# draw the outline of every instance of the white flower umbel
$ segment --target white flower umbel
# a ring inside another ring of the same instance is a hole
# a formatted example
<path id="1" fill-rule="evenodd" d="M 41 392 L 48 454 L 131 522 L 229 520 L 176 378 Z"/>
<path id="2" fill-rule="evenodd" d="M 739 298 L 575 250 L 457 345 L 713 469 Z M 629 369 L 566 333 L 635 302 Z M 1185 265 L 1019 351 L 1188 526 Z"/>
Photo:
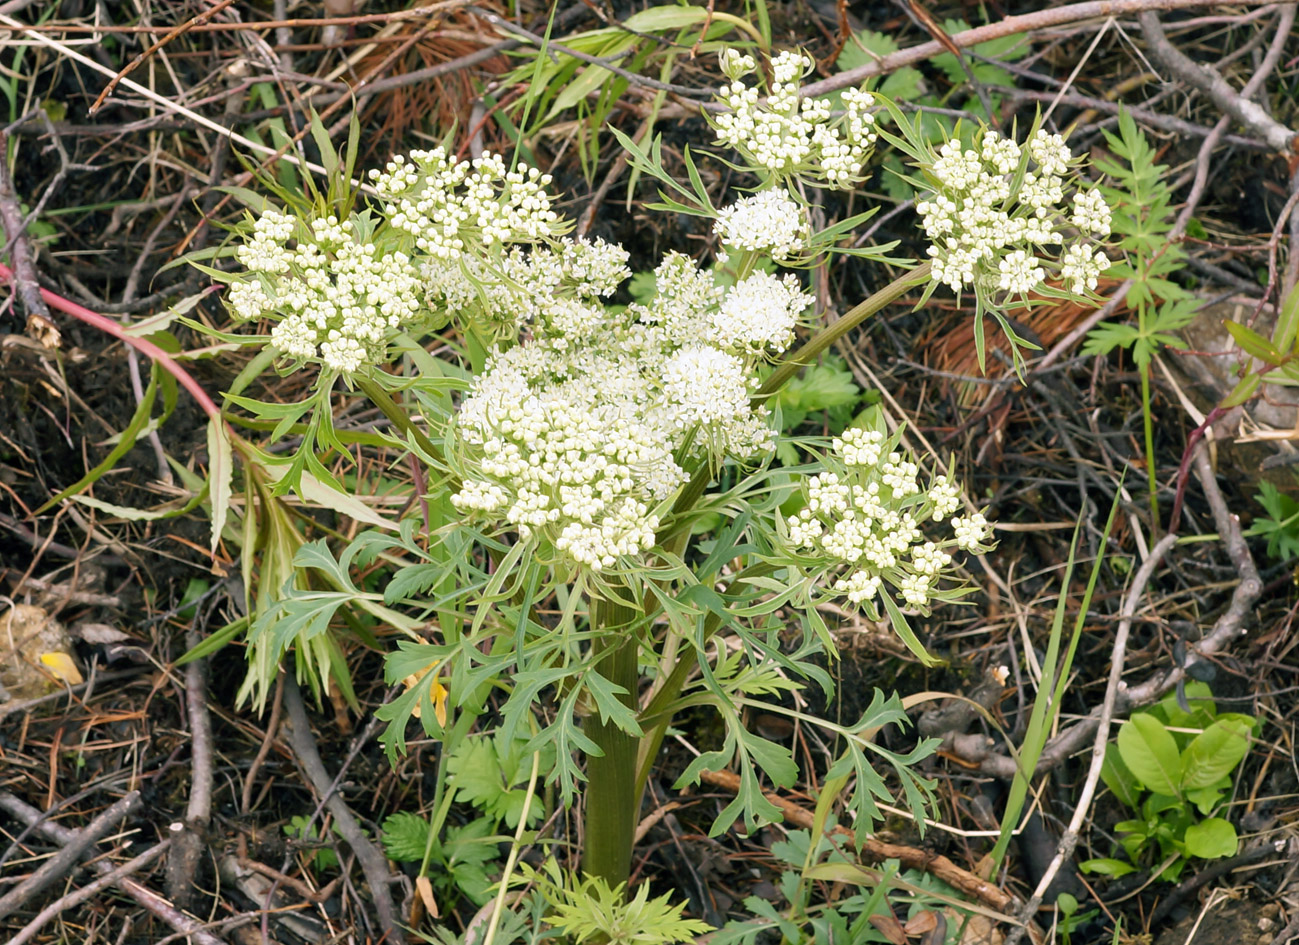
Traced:
<path id="1" fill-rule="evenodd" d="M 478 158 L 463 162 L 440 147 L 430 151 L 413 151 L 408 158 L 397 156 L 382 170 L 370 171 L 371 182 L 379 195 L 384 215 L 391 225 L 413 236 L 419 251 L 448 260 L 474 245 L 486 247 L 517 242 L 535 242 L 557 234 L 562 224 L 545 190 L 552 178 L 533 167 L 508 168 L 501 156 L 486 151 Z"/>
<path id="2" fill-rule="evenodd" d="M 930 244 L 931 278 L 958 293 L 972 288 L 985 308 L 1000 308 L 1003 301 L 1046 290 L 1046 281 L 1056 276 L 1065 283 L 1065 290 L 1077 295 L 1096 289 L 1097 278 L 1110 263 L 1103 253 L 1094 251 L 1089 240 L 1110 233 L 1110 211 L 1098 189 L 1082 190 L 1066 207 L 1066 194 L 1075 187 L 1069 176 L 1072 157 L 1061 136 L 1038 129 L 1023 147 L 989 129 L 978 136 L 976 147 L 965 148 L 959 140 L 948 141 L 930 156 L 925 176 L 931 192 L 919 200 L 916 207 Z M 1071 227 L 1077 235 L 1064 236 Z"/>
<path id="3" fill-rule="evenodd" d="M 927 613 L 933 601 L 957 599 L 965 590 L 951 586 L 955 575 L 951 550 L 958 549 L 977 554 L 987 550 L 987 522 L 981 514 L 951 520 L 943 534 L 927 535 L 923 525 L 932 530 L 959 508 L 959 488 L 947 476 L 938 476 L 926 488 L 920 484 L 918 465 L 898 450 L 898 437 L 852 427 L 832 441 L 832 453 L 824 459 L 826 470 L 809 478 L 804 489 L 805 508 L 783 521 L 786 541 L 799 567 L 818 576 L 823 585 L 863 607 L 874 620 L 880 616 L 877 595 L 890 592 L 906 606 Z"/>
<path id="4" fill-rule="evenodd" d="M 719 346 L 733 351 L 757 354 L 782 352 L 794 341 L 794 330 L 799 315 L 813 303 L 812 297 L 802 293 L 797 277 L 789 273 L 782 278 L 763 272 L 756 272 L 731 289 L 712 317 L 708 338 Z"/>
<path id="5" fill-rule="evenodd" d="M 420 312 L 421 280 L 406 254 L 379 249 L 374 243 L 360 239 L 351 221 L 340 221 L 332 216 L 297 223 L 296 218 L 268 209 L 254 222 L 248 237 L 234 255 L 255 275 L 231 285 L 227 303 L 235 316 L 244 320 L 266 317 L 277 321 L 271 331 L 271 346 L 293 361 L 318 361 L 329 371 L 346 374 L 383 359 L 389 333 L 407 324 Z"/>
<path id="6" fill-rule="evenodd" d="M 559 251 L 569 274 L 582 271 L 591 282 L 559 283 L 558 295 L 546 290 L 524 342 L 496 352 L 465 398 L 447 447 L 463 485 L 452 501 L 463 513 L 498 527 L 516 529 L 525 538 L 579 566 L 601 572 L 653 546 L 659 511 L 686 480 L 680 460 L 743 459 L 773 448 L 765 407 L 753 408 L 754 367 L 774 333 L 765 321 L 741 336 L 735 350 L 725 349 L 712 337 L 717 316 L 732 295 L 686 257 L 672 253 L 658 268 L 656 297 L 621 309 L 604 307 L 594 298 L 610 288 L 626 257 L 605 247 Z M 798 280 L 774 280 L 787 321 Z M 572 253 L 584 259 L 580 266 L 568 258 Z"/>
<path id="7" fill-rule="evenodd" d="M 877 139 L 874 118 L 868 110 L 874 103 L 873 95 L 861 89 L 847 90 L 840 95 L 846 111 L 834 118 L 828 101 L 800 98 L 801 80 L 814 65 L 811 57 L 784 50 L 770 60 L 772 78 L 764 102 L 760 87 L 745 85 L 744 78 L 758 69 L 754 58 L 728 49 L 722 52 L 722 69 L 730 81 L 719 90 L 718 97 L 731 111 L 714 116 L 706 115 L 715 132 L 717 143 L 729 146 L 739 152 L 756 172 L 779 179 L 798 177 L 810 182 L 846 190 L 863 180 L 862 168 Z"/>
<path id="8" fill-rule="evenodd" d="M 745 197 L 719 212 L 713 229 L 725 245 L 743 251 L 768 253 L 774 261 L 787 261 L 803 250 L 809 232 L 802 208 L 782 189 L 774 189 Z"/>

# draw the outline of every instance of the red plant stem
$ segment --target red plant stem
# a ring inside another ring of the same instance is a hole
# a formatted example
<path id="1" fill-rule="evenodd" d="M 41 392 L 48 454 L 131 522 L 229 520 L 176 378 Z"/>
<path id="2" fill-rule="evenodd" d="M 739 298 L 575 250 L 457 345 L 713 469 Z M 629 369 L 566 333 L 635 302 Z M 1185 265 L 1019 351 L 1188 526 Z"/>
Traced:
<path id="1" fill-rule="evenodd" d="M 50 307 L 80 320 L 114 337 L 155 361 L 175 377 L 180 384 L 191 394 L 208 417 L 213 420 L 221 419 L 221 410 L 199 383 L 176 361 L 166 352 L 148 340 L 129 335 L 119 323 L 43 288 L 39 292 Z M 6 266 L 0 263 L 0 279 L 13 283 L 13 272 Z"/>

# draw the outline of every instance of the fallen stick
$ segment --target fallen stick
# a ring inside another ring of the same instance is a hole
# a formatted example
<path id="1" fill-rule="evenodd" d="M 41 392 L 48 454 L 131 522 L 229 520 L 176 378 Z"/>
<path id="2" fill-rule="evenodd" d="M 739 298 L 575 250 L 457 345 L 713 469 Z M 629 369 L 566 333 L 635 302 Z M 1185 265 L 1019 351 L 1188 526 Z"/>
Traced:
<path id="1" fill-rule="evenodd" d="M 44 925 L 54 918 L 95 895 L 103 889 L 114 884 L 147 865 L 162 855 L 170 845 L 171 840 L 164 840 L 142 854 L 115 868 L 110 867 L 106 873 L 86 886 L 59 898 L 44 909 L 16 935 L 8 941 L 8 945 L 23 945 L 34 937 Z"/>
<path id="2" fill-rule="evenodd" d="M 146 910 L 180 934 L 190 936 L 191 945 L 227 945 L 223 940 L 207 931 L 200 922 L 182 913 L 160 895 L 132 878 L 124 875 L 113 882 Z M 0 792 L 0 808 L 27 825 L 35 825 L 37 831 L 61 844 L 68 844 L 75 840 L 79 832 L 56 823 L 43 820 L 43 812 L 7 792 Z M 109 863 L 96 861 L 89 864 L 90 868 L 102 877 L 114 871 Z"/>
<path id="3" fill-rule="evenodd" d="M 96 817 L 85 827 L 76 831 L 74 837 L 35 871 L 21 881 L 0 898 L 0 921 L 21 907 L 23 903 L 35 896 L 74 868 L 77 863 L 90 847 L 97 843 L 140 805 L 140 792 L 132 791 L 120 799 Z"/>
<path id="4" fill-rule="evenodd" d="M 937 855 L 918 848 L 888 843 L 867 836 L 863 842 L 859 837 L 862 857 L 876 862 L 896 858 L 904 867 L 922 870 L 942 880 L 959 891 L 1000 912 L 1007 913 L 1014 903 L 1013 897 L 995 885 L 958 866 L 945 856 Z M 781 809 L 786 820 L 804 829 L 811 829 L 814 823 L 814 814 L 793 802 L 775 793 L 765 792 L 764 796 Z M 740 786 L 739 776 L 729 772 L 704 772 L 700 773 L 703 781 L 736 793 Z M 854 833 L 846 827 L 836 826 L 833 832 L 853 838 Z"/>

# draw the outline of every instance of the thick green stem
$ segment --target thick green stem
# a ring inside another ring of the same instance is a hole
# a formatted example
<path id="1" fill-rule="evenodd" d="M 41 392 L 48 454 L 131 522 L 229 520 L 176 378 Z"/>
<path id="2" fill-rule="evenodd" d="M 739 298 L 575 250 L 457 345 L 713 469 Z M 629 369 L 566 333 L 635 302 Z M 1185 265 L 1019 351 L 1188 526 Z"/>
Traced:
<path id="1" fill-rule="evenodd" d="M 910 289 L 928 280 L 932 264 L 926 262 L 916 268 L 900 276 L 853 308 L 837 321 L 818 332 L 781 364 L 762 386 L 755 397 L 755 402 L 759 402 L 777 391 L 787 383 L 799 369 L 808 364 L 848 332 L 861 324 L 864 320 L 898 299 Z"/>
<path id="2" fill-rule="evenodd" d="M 389 421 L 400 430 L 414 439 L 417 445 L 429 455 L 435 457 L 441 457 L 441 451 L 423 432 L 419 430 L 404 411 L 400 408 L 383 387 L 372 378 L 356 375 L 354 381 L 358 387 L 380 410 Z"/>
<path id="3" fill-rule="evenodd" d="M 590 875 L 602 878 L 613 888 L 629 879 L 635 827 L 639 811 L 636 785 L 639 738 L 594 715 L 589 720 L 588 734 L 604 754 L 588 757 L 587 769 L 588 783 L 585 793 L 583 870 Z M 591 656 L 601 676 L 626 690 L 619 700 L 634 710 L 638 691 L 637 644 L 631 625 L 634 613 L 624 605 L 606 600 L 592 600 L 590 625 L 594 631 L 606 631 L 595 638 Z"/>

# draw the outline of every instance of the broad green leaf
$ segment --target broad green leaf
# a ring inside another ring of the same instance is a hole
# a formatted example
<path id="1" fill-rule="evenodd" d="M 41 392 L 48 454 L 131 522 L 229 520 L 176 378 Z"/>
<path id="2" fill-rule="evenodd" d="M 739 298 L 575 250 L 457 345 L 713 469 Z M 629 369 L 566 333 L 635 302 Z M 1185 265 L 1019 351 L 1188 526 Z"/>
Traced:
<path id="1" fill-rule="evenodd" d="M 1250 750 L 1249 727 L 1239 722 L 1218 720 L 1194 738 L 1183 753 L 1181 786 L 1186 790 L 1209 788 L 1236 768 Z"/>
<path id="2" fill-rule="evenodd" d="M 385 852 L 389 858 L 401 862 L 422 862 L 429 844 L 430 823 L 423 817 L 410 812 L 397 812 L 386 818 L 382 825 L 382 841 Z"/>
<path id="3" fill-rule="evenodd" d="M 1084 873 L 1101 875 L 1113 878 L 1118 878 L 1136 872 L 1136 868 L 1132 863 L 1110 858 L 1098 858 L 1085 861 L 1078 866 Z"/>
<path id="4" fill-rule="evenodd" d="M 1128 808 L 1136 809 L 1140 796 L 1137 779 L 1127 767 L 1117 747 L 1112 743 L 1107 746 L 1101 770 L 1101 778 L 1113 794 Z"/>
<path id="5" fill-rule="evenodd" d="M 1233 321 L 1225 321 L 1224 326 L 1240 348 L 1253 357 L 1259 359 L 1272 366 L 1278 365 L 1283 359 L 1281 352 L 1266 338 L 1244 325 Z"/>
<path id="6" fill-rule="evenodd" d="M 1176 797 L 1180 796 L 1181 761 L 1175 740 L 1160 721 L 1147 713 L 1136 713 L 1119 731 L 1117 742 L 1122 759 L 1129 769 L 1146 788 L 1156 793 Z"/>
<path id="7" fill-rule="evenodd" d="M 1238 842 L 1237 834 L 1233 825 L 1224 819 L 1215 817 L 1204 820 L 1187 828 L 1184 838 L 1185 849 L 1189 855 L 1209 859 L 1231 856 L 1236 853 Z"/>

